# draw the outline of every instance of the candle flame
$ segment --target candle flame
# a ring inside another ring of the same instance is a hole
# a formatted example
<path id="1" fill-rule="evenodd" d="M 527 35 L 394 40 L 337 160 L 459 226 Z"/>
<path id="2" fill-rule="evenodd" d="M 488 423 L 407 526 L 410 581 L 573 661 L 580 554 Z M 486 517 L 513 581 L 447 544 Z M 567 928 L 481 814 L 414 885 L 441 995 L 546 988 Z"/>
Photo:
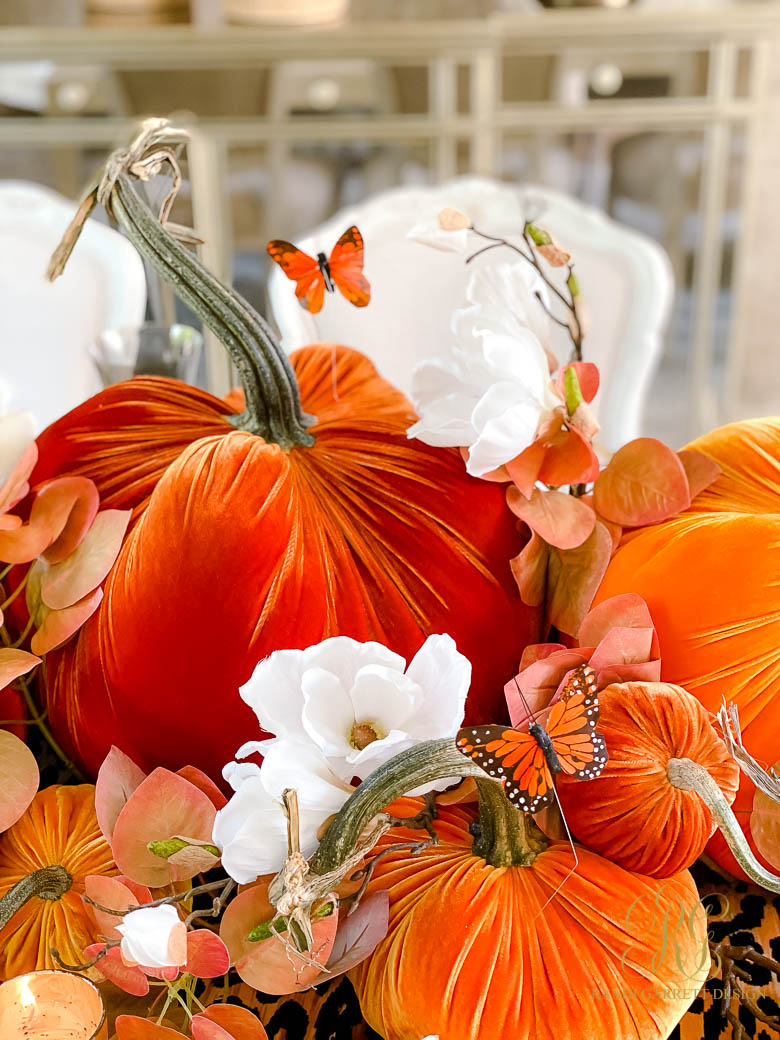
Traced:
<path id="1" fill-rule="evenodd" d="M 22 1008 L 26 1010 L 36 1004 L 35 997 L 31 989 L 27 978 L 23 977 L 20 980 L 19 994 Z"/>

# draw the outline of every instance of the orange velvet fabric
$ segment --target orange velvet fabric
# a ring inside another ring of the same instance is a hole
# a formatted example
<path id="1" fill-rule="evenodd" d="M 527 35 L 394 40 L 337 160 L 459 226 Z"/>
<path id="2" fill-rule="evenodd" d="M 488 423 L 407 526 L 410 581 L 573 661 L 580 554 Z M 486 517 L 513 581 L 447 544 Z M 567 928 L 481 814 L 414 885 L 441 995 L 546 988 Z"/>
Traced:
<path id="1" fill-rule="evenodd" d="M 671 784 L 665 770 L 670 759 L 686 758 L 706 768 L 731 803 L 738 788 L 740 769 L 713 728 L 707 712 L 695 698 L 678 687 L 663 683 L 630 682 L 610 685 L 599 693 L 600 715 L 598 729 L 604 734 L 610 758 L 600 776 L 585 783 L 560 775 L 556 790 L 568 823 L 575 836 L 589 848 L 625 868 L 656 877 L 668 877 L 690 867 L 701 854 L 714 829 L 711 814 L 695 791 L 680 790 Z"/>
<path id="2" fill-rule="evenodd" d="M 433 1034 L 444 1040 L 605 1040 L 665 1040 L 695 997 L 709 969 L 705 914 L 695 909 L 699 895 L 687 871 L 662 881 L 631 873 L 580 847 L 577 871 L 569 844 L 555 842 L 529 866 L 493 867 L 471 853 L 473 810 L 441 807 L 436 825 L 441 843 L 414 857 L 407 851 L 392 853 L 377 864 L 369 888 L 390 891 L 390 929 L 371 957 L 350 973 L 367 1022 L 387 1040 L 407 1040 Z M 419 832 L 395 830 L 381 840 L 379 850 L 395 841 L 419 839 Z M 690 912 L 690 925 L 673 926 Z"/>
<path id="3" fill-rule="evenodd" d="M 303 648 L 335 634 L 380 641 L 409 659 L 431 632 L 448 632 L 475 667 L 467 717 L 478 722 L 506 716 L 502 685 L 515 670 L 524 646 L 539 638 L 538 613 L 521 604 L 508 564 L 523 543 L 500 486 L 468 477 L 456 450 L 433 448 L 405 438 L 412 417 L 409 405 L 357 351 L 323 346 L 303 349 L 294 358 L 304 408 L 317 416 L 314 446 L 287 451 L 226 425 L 221 402 L 197 400 L 220 429 L 180 450 L 195 421 L 180 402 L 171 408 L 176 420 L 136 424 L 132 415 L 117 429 L 110 425 L 81 435 L 85 454 L 68 471 L 88 472 L 108 494 L 105 505 L 136 505 L 152 492 L 106 583 L 104 602 L 76 638 L 49 658 L 47 701 L 53 728 L 73 754 L 94 773 L 113 742 L 144 767 L 196 764 L 215 777 L 243 742 L 259 734 L 256 718 L 236 693 L 260 659 L 279 648 Z M 130 475 L 133 494 L 123 492 L 120 474 L 110 468 L 114 444 L 123 447 L 113 465 Z"/>
<path id="4" fill-rule="evenodd" d="M 725 700 L 738 705 L 745 744 L 754 756 L 768 765 L 777 760 L 780 743 L 780 703 L 776 697 L 780 684 L 780 418 L 732 423 L 692 442 L 689 448 L 712 457 L 724 471 L 716 482 L 696 499 L 687 513 L 654 527 L 629 534 L 611 562 L 596 598 L 597 603 L 620 593 L 636 592 L 648 603 L 660 642 L 663 679 L 686 687 L 709 711 L 716 712 Z M 753 785 L 743 777 L 733 809 L 748 834 Z M 739 869 L 717 834 L 708 850 L 723 867 L 738 873 Z"/>
<path id="5" fill-rule="evenodd" d="M 118 874 L 109 846 L 98 828 L 94 805 L 94 786 L 85 784 L 76 786 L 53 786 L 38 792 L 25 815 L 0 837 L 0 898 L 18 881 L 42 867 L 61 865 L 69 872 L 73 880 L 72 887 L 56 901 L 32 897 L 0 932 L 0 979 L 6 979 L 35 970 L 58 968 L 49 950 L 54 947 L 68 964 L 82 963 L 84 948 L 97 940 L 97 926 L 82 898 L 87 875 L 94 874 L 106 876 Z"/>

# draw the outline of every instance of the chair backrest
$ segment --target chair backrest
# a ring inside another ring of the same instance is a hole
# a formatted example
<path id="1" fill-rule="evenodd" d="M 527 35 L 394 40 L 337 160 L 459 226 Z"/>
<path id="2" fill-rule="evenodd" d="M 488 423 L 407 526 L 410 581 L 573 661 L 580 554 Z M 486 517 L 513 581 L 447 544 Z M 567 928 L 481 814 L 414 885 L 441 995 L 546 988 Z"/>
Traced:
<path id="1" fill-rule="evenodd" d="M 673 281 L 668 257 L 657 243 L 609 219 L 606 215 L 562 194 L 537 186 L 513 186 L 483 178 L 463 177 L 436 187 L 396 188 L 343 211 L 296 244 L 309 253 L 329 252 L 341 232 L 356 222 L 366 241 L 365 272 L 372 285 L 372 302 L 363 310 L 354 308 L 337 293 L 328 296 L 319 315 L 310 315 L 298 305 L 291 282 L 275 268 L 269 281 L 269 301 L 287 351 L 317 340 L 334 340 L 367 353 L 385 377 L 408 393 L 413 367 L 424 358 L 445 356 L 451 341 L 450 324 L 452 311 L 465 303 L 465 290 L 473 266 L 511 262 L 513 254 L 505 249 L 494 249 L 467 266 L 463 254 L 430 248 L 407 237 L 408 230 L 427 218 L 434 221 L 439 210 L 448 205 L 469 214 L 476 226 L 520 242 L 525 219 L 536 220 L 572 253 L 589 314 L 589 327 L 584 346 L 585 359 L 598 363 L 603 383 L 595 403 L 602 430 L 600 441 L 610 451 L 641 433 L 641 409 L 659 353 L 673 295 Z M 560 361 L 567 360 L 571 348 L 565 332 L 556 328 L 555 348 Z"/>
<path id="2" fill-rule="evenodd" d="M 145 320 L 146 284 L 143 263 L 134 248 L 120 234 L 90 218 L 62 276 L 52 285 L 44 279 L 48 260 L 77 208 L 75 203 L 36 183 L 0 181 L 0 374 L 9 391 L 9 410 L 31 410 L 41 429 L 101 388 L 101 381 L 87 350 L 103 329 L 137 326 Z"/>

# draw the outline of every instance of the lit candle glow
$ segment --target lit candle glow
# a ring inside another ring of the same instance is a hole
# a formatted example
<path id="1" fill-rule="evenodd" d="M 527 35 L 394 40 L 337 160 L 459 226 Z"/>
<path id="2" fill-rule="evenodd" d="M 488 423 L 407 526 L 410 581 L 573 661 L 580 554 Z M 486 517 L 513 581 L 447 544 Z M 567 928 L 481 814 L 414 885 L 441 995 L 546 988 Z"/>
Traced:
<path id="1" fill-rule="evenodd" d="M 62 971 L 39 971 L 12 979 L 0 985 L 0 1037 L 4 1040 L 95 1040 L 104 1020 L 104 1011 L 100 994 L 92 983 L 82 976 Z"/>

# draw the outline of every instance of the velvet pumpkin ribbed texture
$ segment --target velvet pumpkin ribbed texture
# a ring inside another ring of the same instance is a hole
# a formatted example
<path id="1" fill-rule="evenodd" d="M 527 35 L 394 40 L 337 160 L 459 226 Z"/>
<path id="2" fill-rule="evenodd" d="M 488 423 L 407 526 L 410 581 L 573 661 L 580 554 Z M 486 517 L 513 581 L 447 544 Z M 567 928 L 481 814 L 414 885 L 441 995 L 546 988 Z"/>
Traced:
<path id="1" fill-rule="evenodd" d="M 679 687 L 663 683 L 630 682 L 610 685 L 599 693 L 600 716 L 598 726 L 605 738 L 610 758 L 599 777 L 584 783 L 561 775 L 558 779 L 557 792 L 567 821 L 575 836 L 592 850 L 625 868 L 655 877 L 668 877 L 690 867 L 701 854 L 714 829 L 711 813 L 695 791 L 677 789 L 666 776 L 669 759 L 688 759 L 706 769 L 731 803 L 738 787 L 740 769 L 713 728 L 707 712 L 695 698 Z"/>
<path id="2" fill-rule="evenodd" d="M 696 696 L 708 711 L 717 712 L 724 701 L 738 705 L 745 745 L 755 757 L 768 765 L 777 760 L 780 726 L 780 559 L 780 418 L 732 423 L 694 441 L 688 448 L 713 458 L 723 470 L 719 479 L 694 500 L 690 511 L 667 522 L 631 533 L 612 559 L 595 601 L 631 591 L 642 596 L 649 606 L 660 642 L 663 680 L 680 684 Z M 754 785 L 743 778 L 733 809 L 748 837 Z M 740 876 L 744 876 L 718 833 L 707 849 L 719 864 Z"/>
<path id="3" fill-rule="evenodd" d="M 102 400 L 81 409 L 69 435 L 67 416 L 59 428 L 72 447 L 59 450 L 56 472 L 80 472 L 96 480 L 106 506 L 143 506 L 107 581 L 102 605 L 76 637 L 47 661 L 47 704 L 53 729 L 72 754 L 94 772 L 113 743 L 144 767 L 196 764 L 215 778 L 245 740 L 259 735 L 257 720 L 237 694 L 258 661 L 276 649 L 307 647 L 335 634 L 382 642 L 409 660 L 430 633 L 448 632 L 474 667 L 467 717 L 474 722 L 504 717 L 503 684 L 516 668 L 523 647 L 538 637 L 538 614 L 521 603 L 508 565 L 523 543 L 500 486 L 468 477 L 458 451 L 431 447 L 405 438 L 412 416 L 406 399 L 379 377 L 368 359 L 346 348 L 311 347 L 293 357 L 304 409 L 317 416 L 313 446 L 284 449 L 226 424 L 223 403 L 194 392 L 156 381 L 125 385 L 124 395 L 142 399 L 137 406 L 110 398 L 114 418 L 106 423 Z M 193 411 L 221 430 L 181 448 L 199 422 Z M 41 466 L 49 467 L 48 436 L 41 438 Z"/>
<path id="4" fill-rule="evenodd" d="M 81 897 L 85 890 L 85 878 L 91 874 L 110 876 L 118 874 L 110 848 L 99 829 L 94 808 L 94 786 L 85 784 L 76 786 L 52 786 L 38 793 L 24 815 L 0 837 L 0 897 L 22 879 L 44 867 L 63 866 L 72 879 L 72 886 L 57 899 L 45 899 L 34 896 L 17 912 L 0 932 L 0 980 L 33 971 L 58 967 L 49 950 L 54 947 L 66 963 L 81 964 L 84 948 L 97 940 L 97 926 Z"/>
<path id="5" fill-rule="evenodd" d="M 416 857 L 407 851 L 392 853 L 377 863 L 369 888 L 390 891 L 390 929 L 371 957 L 351 973 L 366 1021 L 387 1040 L 408 1040 L 432 1034 L 443 1040 L 604 1040 L 662 1040 L 668 1036 L 698 992 L 709 967 L 705 914 L 697 909 L 698 893 L 687 871 L 661 882 L 627 871 L 580 847 L 577 871 L 569 844 L 553 844 L 529 866 L 493 867 L 472 853 L 469 827 L 476 814 L 462 808 L 441 808 L 435 825 L 441 842 Z M 403 837 L 414 840 L 420 833 L 395 830 L 381 840 L 379 850 Z M 679 929 L 669 924 L 691 916 Z"/>

